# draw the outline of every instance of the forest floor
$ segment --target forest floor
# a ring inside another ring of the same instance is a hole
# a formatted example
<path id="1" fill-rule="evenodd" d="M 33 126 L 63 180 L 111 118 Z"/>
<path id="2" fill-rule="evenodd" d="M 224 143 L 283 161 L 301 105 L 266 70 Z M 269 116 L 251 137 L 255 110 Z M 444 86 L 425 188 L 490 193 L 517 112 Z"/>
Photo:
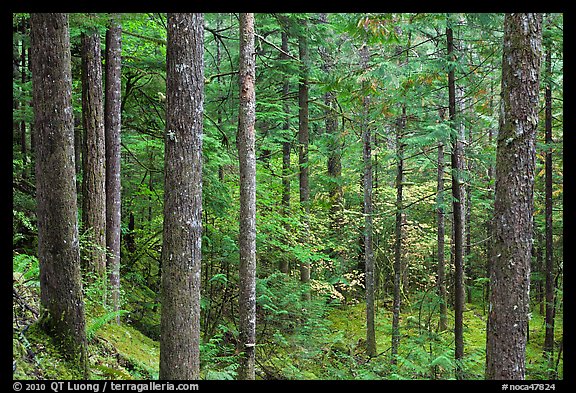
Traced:
<path id="1" fill-rule="evenodd" d="M 315 320 L 313 324 L 289 336 L 275 335 L 266 339 L 257 353 L 257 377 L 263 379 L 454 379 L 453 336 L 451 328 L 443 332 L 437 332 L 437 310 L 426 303 L 406 304 L 401 319 L 401 338 L 397 364 L 390 366 L 391 321 L 392 314 L 388 307 L 377 307 L 376 319 L 377 356 L 370 358 L 365 355 L 365 305 L 360 302 L 327 308 L 324 317 Z M 159 343 L 128 324 L 117 325 L 108 321 L 103 323 L 97 319 L 89 320 L 89 359 L 92 379 L 158 379 Z M 32 317 L 23 318 L 21 313 L 15 313 L 13 336 L 13 379 L 80 379 L 81 375 L 74 365 L 62 359 L 51 339 L 38 328 Z M 463 363 L 467 379 L 484 379 L 486 313 L 481 305 L 468 302 L 466 306 L 464 335 L 465 355 Z M 203 379 L 232 379 L 237 362 L 233 348 L 220 341 L 211 341 L 201 346 L 201 356 L 206 366 L 202 372 Z M 544 325 L 542 315 L 534 314 L 530 322 L 530 332 L 527 350 L 527 379 L 546 380 L 546 369 L 542 359 L 542 345 L 544 338 Z M 561 343 L 563 332 L 562 315 L 556 318 L 556 341 Z M 563 355 L 555 366 L 562 380 Z M 448 314 L 448 321 L 453 320 L 453 314 Z"/>

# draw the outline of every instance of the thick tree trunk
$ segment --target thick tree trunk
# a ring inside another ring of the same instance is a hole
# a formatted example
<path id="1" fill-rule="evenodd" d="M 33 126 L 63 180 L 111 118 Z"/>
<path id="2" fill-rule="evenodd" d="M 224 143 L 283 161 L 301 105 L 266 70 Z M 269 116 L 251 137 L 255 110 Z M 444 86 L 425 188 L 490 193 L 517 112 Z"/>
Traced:
<path id="1" fill-rule="evenodd" d="M 459 133 L 456 129 L 456 93 L 455 86 L 454 67 L 450 67 L 448 74 L 449 106 L 449 113 L 450 125 L 453 131 L 452 136 L 452 152 L 451 156 L 452 178 L 453 216 L 454 240 L 454 264 L 455 268 L 454 287 L 454 303 L 455 325 L 454 329 L 455 343 L 456 375 L 457 379 L 462 379 L 463 375 L 460 362 L 464 354 L 463 331 L 464 291 L 464 261 L 463 257 L 464 235 L 464 218 L 463 209 L 464 195 L 461 177 L 463 170 L 463 148 Z M 448 26 L 446 30 L 447 40 L 448 58 L 453 60 L 454 56 L 453 51 L 453 30 Z"/>
<path id="2" fill-rule="evenodd" d="M 120 177 L 121 151 L 120 147 L 121 137 L 121 26 L 117 16 L 113 16 L 106 34 L 106 68 L 105 101 L 105 132 L 106 154 L 106 242 L 109 253 L 107 258 L 113 310 L 117 312 L 120 308 L 120 251 L 121 229 L 121 184 Z M 119 314 L 116 318 L 116 322 L 121 323 Z"/>
<path id="3" fill-rule="evenodd" d="M 81 277 L 75 177 L 73 133 L 71 57 L 69 41 L 68 18 L 66 14 L 33 14 L 31 16 L 31 64 L 33 89 L 34 131 L 36 135 L 36 187 L 38 230 L 38 256 L 40 268 L 40 288 L 42 309 L 41 326 L 58 340 L 63 354 L 74 361 L 88 379 L 88 366 L 84 306 Z"/>
<path id="4" fill-rule="evenodd" d="M 299 182 L 300 204 L 304 218 L 304 228 L 302 236 L 303 244 L 307 243 L 309 235 L 310 196 L 309 181 L 308 155 L 309 135 L 308 102 L 308 84 L 309 60 L 307 36 L 304 33 L 299 36 L 299 57 L 301 61 L 299 84 L 299 152 Z M 310 263 L 307 261 L 300 261 L 300 281 L 306 285 L 310 280 Z M 306 291 L 303 298 L 310 300 L 310 292 Z M 308 24 L 304 18 L 302 24 L 305 30 Z"/>
<path id="5" fill-rule="evenodd" d="M 238 379 L 245 380 L 255 380 L 256 302 L 255 284 L 256 276 L 256 168 L 255 145 L 255 60 L 254 37 L 254 13 L 240 13 L 240 55 L 239 74 L 240 102 L 237 145 L 239 157 L 240 173 L 240 234 L 239 239 L 240 261 L 240 269 L 239 276 L 240 282 L 239 311 L 240 350 L 243 354 L 241 358 L 238 373 Z"/>
<path id="6" fill-rule="evenodd" d="M 198 379 L 200 363 L 199 352 L 200 329 L 201 253 L 202 225 L 202 146 L 204 91 L 203 30 L 203 14 L 168 13 L 167 60 L 167 112 L 165 146 L 165 161 L 164 228 L 162 256 L 162 302 L 159 379 Z"/>
<path id="7" fill-rule="evenodd" d="M 84 134 L 83 164 L 83 231 L 89 233 L 88 238 L 94 243 L 94 247 L 86 254 L 86 270 L 93 272 L 99 277 L 104 277 L 106 270 L 106 228 L 105 139 L 103 107 L 102 73 L 100 35 L 97 29 L 82 35 L 82 107 Z"/>
<path id="8" fill-rule="evenodd" d="M 528 317 L 532 231 L 533 191 L 535 160 L 535 132 L 538 122 L 538 103 L 542 26 L 542 14 L 515 13 L 505 15 L 501 90 L 502 106 L 497 147 L 494 223 L 494 257 L 490 277 L 491 287 L 486 348 L 486 379 L 525 379 L 525 354 Z"/>

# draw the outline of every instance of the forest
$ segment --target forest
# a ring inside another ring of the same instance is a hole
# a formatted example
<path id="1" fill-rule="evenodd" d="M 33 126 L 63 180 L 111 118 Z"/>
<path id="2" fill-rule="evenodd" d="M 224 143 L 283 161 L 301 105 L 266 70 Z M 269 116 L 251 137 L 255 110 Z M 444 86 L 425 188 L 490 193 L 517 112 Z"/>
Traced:
<path id="1" fill-rule="evenodd" d="M 13 277 L 13 380 L 516 380 L 563 381 L 563 13 L 408 13 L 13 13 L 12 253 Z"/>

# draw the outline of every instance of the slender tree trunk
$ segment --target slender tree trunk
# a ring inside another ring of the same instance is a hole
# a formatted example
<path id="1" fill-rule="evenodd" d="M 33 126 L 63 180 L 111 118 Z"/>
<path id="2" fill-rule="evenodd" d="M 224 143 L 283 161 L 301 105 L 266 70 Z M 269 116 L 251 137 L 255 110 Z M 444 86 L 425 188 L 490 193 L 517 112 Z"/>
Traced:
<path id="1" fill-rule="evenodd" d="M 395 242 L 394 251 L 394 289 L 393 312 L 392 326 L 391 349 L 391 364 L 396 364 L 400 338 L 400 329 L 399 325 L 401 305 L 401 282 L 403 230 L 403 195 L 404 173 L 404 146 L 403 133 L 406 123 L 406 116 L 405 107 L 403 107 L 403 112 L 402 117 L 398 119 L 396 130 L 397 167 L 396 186 L 397 193 L 396 200 Z"/>
<path id="2" fill-rule="evenodd" d="M 33 120 L 32 120 L 29 126 L 30 126 L 30 137 L 29 154 L 30 158 L 32 161 L 32 163 L 34 163 L 34 159 L 36 148 L 35 134 L 36 134 L 33 130 Z M 32 67 L 31 62 L 32 52 L 31 48 L 28 52 L 28 69 L 31 73 Z"/>
<path id="3" fill-rule="evenodd" d="M 238 148 L 240 171 L 240 235 L 239 239 L 240 261 L 240 274 L 239 320 L 240 342 L 242 355 L 238 372 L 238 379 L 245 380 L 255 380 L 256 302 L 255 284 L 256 276 L 256 168 L 255 145 L 255 60 L 254 37 L 254 13 L 240 13 L 240 60 L 239 69 L 240 103 L 237 148 Z"/>
<path id="4" fill-rule="evenodd" d="M 89 378 L 84 307 L 81 276 L 74 162 L 71 58 L 67 14 L 31 13 L 31 65 L 33 90 L 34 132 L 36 136 L 36 187 L 38 230 L 38 255 L 40 271 L 40 298 L 42 309 L 41 326 L 60 342 L 60 347 L 64 355 L 78 365 L 85 377 Z"/>
<path id="5" fill-rule="evenodd" d="M 168 18 L 167 55 L 167 111 L 165 145 L 165 162 L 164 227 L 162 258 L 162 301 L 159 378 L 163 380 L 199 379 L 200 363 L 199 351 L 200 331 L 201 251 L 202 227 L 202 145 L 204 98 L 203 24 L 204 18 L 202 13 L 169 13 Z"/>
<path id="6" fill-rule="evenodd" d="M 447 307 L 446 303 L 447 299 L 446 290 L 445 267 L 445 257 L 444 248 L 445 244 L 444 199 L 444 144 L 441 140 L 438 144 L 437 175 L 437 237 L 438 249 L 437 253 L 438 273 L 438 293 L 440 300 L 440 308 L 439 330 L 443 331 L 447 329 Z M 445 120 L 443 112 L 440 117 L 441 121 Z"/>
<path id="7" fill-rule="evenodd" d="M 299 85 L 299 170 L 300 204 L 304 217 L 304 228 L 302 238 L 304 245 L 308 240 L 310 228 L 309 227 L 310 204 L 309 197 L 310 193 L 309 184 L 308 154 L 309 134 L 308 105 L 308 74 L 309 60 L 307 36 L 304 33 L 299 36 L 299 57 L 301 61 Z M 309 261 L 300 261 L 300 281 L 306 285 L 310 280 L 310 265 Z M 307 290 L 304 295 L 305 300 L 310 300 L 310 292 Z M 304 29 L 308 28 L 305 18 L 302 23 Z"/>
<path id="8" fill-rule="evenodd" d="M 23 166 L 22 173 L 22 178 L 27 178 L 28 174 L 28 164 L 27 141 L 26 122 L 23 118 L 20 122 L 21 149 Z M 27 80 L 26 65 L 26 52 L 27 54 L 26 45 L 23 39 L 21 42 L 20 66 L 21 74 L 21 81 L 23 86 Z M 22 17 L 21 26 L 21 32 L 23 36 L 26 35 L 26 20 Z M 24 101 L 20 104 L 25 107 L 28 103 Z"/>
<path id="9" fill-rule="evenodd" d="M 120 168 L 121 158 L 120 154 L 121 130 L 121 26 L 118 19 L 119 15 L 114 15 L 111 20 L 106 35 L 106 68 L 105 101 L 105 133 L 106 155 L 106 242 L 109 253 L 107 258 L 113 310 L 117 312 L 120 308 L 120 249 L 121 227 L 121 193 Z M 120 316 L 116 315 L 116 322 L 120 324 Z"/>
<path id="10" fill-rule="evenodd" d="M 135 219 L 134 212 L 131 210 L 129 213 L 128 230 L 124 237 L 124 239 L 126 246 L 127 251 L 131 254 L 135 252 L 136 250 L 136 246 L 134 237 L 135 227 Z"/>
<path id="11" fill-rule="evenodd" d="M 486 264 L 486 274 L 489 278 L 491 269 L 494 253 L 493 255 L 494 233 L 494 224 L 493 209 L 490 210 L 489 218 L 486 223 L 486 233 L 488 239 L 486 243 L 486 253 L 487 257 Z M 488 193 L 491 200 L 493 201 L 494 197 L 494 188 L 495 168 L 493 162 L 490 162 L 487 169 L 488 179 Z M 493 144 L 493 136 L 494 130 L 489 127 L 488 134 L 488 144 L 491 148 Z M 485 287 L 485 302 L 489 303 L 490 286 L 488 281 Z M 493 111 L 493 99 L 492 99 L 494 91 L 492 84 L 491 87 L 491 92 L 490 107 L 492 113 Z"/>
<path id="12" fill-rule="evenodd" d="M 471 216 L 472 211 L 471 182 L 471 178 L 472 164 L 464 148 L 463 157 L 465 163 L 464 165 L 468 174 L 466 184 L 464 188 L 465 194 L 465 217 L 464 221 L 465 233 L 464 262 L 465 267 L 464 278 L 464 284 L 468 303 L 472 303 L 472 289 L 471 285 L 465 285 L 466 281 L 471 275 L 471 266 L 470 259 L 472 251 Z M 470 126 L 468 132 L 468 139 L 467 146 L 470 146 L 472 142 L 472 134 Z M 464 134 L 461 138 L 465 139 Z"/>
<path id="13" fill-rule="evenodd" d="M 536 270 L 541 274 L 540 278 L 537 282 L 537 302 L 539 307 L 539 311 L 540 315 L 545 315 L 546 298 L 545 297 L 545 278 L 546 276 L 544 258 L 544 242 L 542 234 L 539 230 L 536 229 L 536 225 L 534 223 L 534 240 L 536 244 L 535 248 L 536 256 Z"/>
<path id="14" fill-rule="evenodd" d="M 282 144 L 282 199 L 283 215 L 287 218 L 290 214 L 290 203 L 291 183 L 290 179 L 291 143 L 285 140 Z M 284 137 L 288 138 L 290 131 L 290 105 L 287 99 L 289 92 L 289 78 L 285 76 L 283 84 L 283 92 L 284 102 L 283 106 L 285 117 L 283 125 Z M 288 36 L 286 32 L 282 31 L 281 36 L 282 42 L 281 47 L 283 51 L 280 56 L 283 61 L 287 61 L 289 57 L 285 54 L 288 53 Z M 280 271 L 286 274 L 289 274 L 289 262 L 287 258 L 282 258 L 280 262 Z M 286 223 L 286 232 L 290 231 L 289 225 Z"/>
<path id="15" fill-rule="evenodd" d="M 366 320 L 367 324 L 366 333 L 366 341 L 367 355 L 371 357 L 376 356 L 376 344 L 374 320 L 374 263 L 373 240 L 373 227 L 372 178 L 372 164 L 371 133 L 369 125 L 369 114 L 370 96 L 365 94 L 362 99 L 362 118 L 361 122 L 362 126 L 363 153 L 364 171 L 363 181 L 364 199 L 363 203 L 364 211 L 364 250 L 365 272 L 366 302 Z M 362 68 L 366 70 L 368 66 L 369 58 L 368 46 L 364 44 L 360 50 L 360 59 Z M 366 84 L 365 82 L 362 91 L 366 94 Z"/>
<path id="16" fill-rule="evenodd" d="M 545 163 L 545 245 L 546 251 L 545 256 L 545 265 L 546 277 L 545 286 L 546 290 L 545 325 L 546 326 L 545 333 L 544 347 L 545 355 L 551 363 L 554 353 L 554 308 L 555 298 L 553 248 L 553 216 L 552 212 L 553 204 L 552 151 L 553 153 L 552 145 L 553 141 L 552 136 L 552 82 L 551 41 L 548 37 L 546 41 L 545 66 L 545 70 L 547 78 L 545 90 L 545 142 L 546 146 Z M 553 371 L 549 377 L 554 378 Z"/>
<path id="17" fill-rule="evenodd" d="M 83 132 L 82 121 L 80 116 L 74 115 L 74 146 L 75 164 L 76 184 L 76 188 L 78 196 L 78 206 L 82 206 L 82 179 L 81 177 L 83 165 Z"/>
<path id="18" fill-rule="evenodd" d="M 82 34 L 82 107 L 84 134 L 84 141 L 83 158 L 84 162 L 83 175 L 83 230 L 89 233 L 89 238 L 95 246 L 86 254 L 86 270 L 96 273 L 97 277 L 104 277 L 106 270 L 106 222 L 105 139 L 103 105 L 102 73 L 100 35 L 97 29 Z"/>
<path id="19" fill-rule="evenodd" d="M 341 176 L 342 166 L 341 162 L 342 148 L 342 139 L 338 129 L 338 121 L 336 113 L 337 102 L 334 92 L 329 91 L 324 94 L 326 135 L 328 139 L 328 149 L 327 170 L 330 181 L 329 186 L 328 193 L 330 204 L 329 217 L 331 230 L 336 234 L 337 238 L 342 228 L 342 215 L 343 189 L 341 183 Z M 321 69 L 327 75 L 332 72 L 334 60 L 327 47 L 321 46 L 319 50 L 322 61 Z M 327 17 L 327 13 L 320 13 L 319 18 L 322 23 L 328 23 Z"/>
<path id="20" fill-rule="evenodd" d="M 216 57 L 215 61 L 216 71 L 219 75 L 221 73 L 221 63 L 222 53 L 221 46 L 222 44 L 220 39 L 215 39 L 216 51 Z M 218 99 L 222 104 L 225 100 L 224 89 L 220 86 L 221 82 L 221 77 L 219 76 L 215 79 L 218 85 L 218 90 L 222 93 L 219 93 Z M 217 128 L 220 129 L 222 128 L 222 105 L 217 105 Z M 225 176 L 224 167 L 221 163 L 218 168 L 218 177 L 220 182 L 224 184 Z M 216 14 L 216 29 L 220 30 L 222 23 L 222 14 Z"/>
<path id="21" fill-rule="evenodd" d="M 505 15 L 502 66 L 502 83 L 501 88 L 502 106 L 497 147 L 494 223 L 494 258 L 490 275 L 491 286 L 486 349 L 486 379 L 525 379 L 525 356 L 529 301 L 534 174 L 535 162 L 535 132 L 538 122 L 538 103 L 542 26 L 542 14 L 515 13 Z"/>
<path id="22" fill-rule="evenodd" d="M 454 329 L 455 339 L 456 376 L 458 380 L 463 378 L 463 371 L 460 363 L 464 354 L 463 331 L 464 291 L 464 268 L 463 264 L 464 226 L 463 204 L 464 200 L 463 186 L 461 180 L 461 175 L 463 171 L 463 148 L 459 133 L 456 129 L 456 93 L 455 86 L 454 67 L 449 67 L 448 78 L 449 102 L 449 113 L 450 125 L 453 131 L 452 136 L 452 152 L 451 156 L 452 178 L 453 216 L 454 240 L 454 264 L 455 268 L 454 287 L 454 303 L 455 325 Z M 453 47 L 453 32 L 451 27 L 447 27 L 446 32 L 447 37 L 448 59 L 454 60 Z"/>

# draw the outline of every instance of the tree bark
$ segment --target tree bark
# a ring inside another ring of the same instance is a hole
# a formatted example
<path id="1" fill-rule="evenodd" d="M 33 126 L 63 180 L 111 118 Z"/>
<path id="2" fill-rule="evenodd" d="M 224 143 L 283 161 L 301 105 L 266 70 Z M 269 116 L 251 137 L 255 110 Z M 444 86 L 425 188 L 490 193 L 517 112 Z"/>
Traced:
<path id="1" fill-rule="evenodd" d="M 256 302 L 255 284 L 256 276 L 256 168 L 255 145 L 255 60 L 254 37 L 254 13 L 240 13 L 240 58 L 239 71 L 240 103 L 237 146 L 239 155 L 240 175 L 240 234 L 239 238 L 240 264 L 239 329 L 240 333 L 241 357 L 238 373 L 238 379 L 245 380 L 255 380 Z"/>
<path id="2" fill-rule="evenodd" d="M 404 146 L 403 133 L 406 123 L 406 113 L 405 106 L 402 107 L 402 116 L 397 120 L 396 133 L 397 164 L 396 187 L 396 209 L 395 232 L 394 259 L 394 276 L 393 280 L 394 286 L 393 312 L 391 346 L 391 364 L 397 364 L 397 357 L 400 339 L 400 326 L 399 328 L 401 305 L 401 275 L 402 265 L 403 221 L 404 223 L 403 200 L 404 168 Z"/>
<path id="3" fill-rule="evenodd" d="M 454 258 L 455 274 L 454 281 L 454 303 L 455 325 L 454 329 L 455 339 L 456 379 L 462 379 L 463 373 L 460 362 L 464 354 L 463 331 L 464 291 L 464 263 L 463 256 L 464 234 L 464 224 L 463 205 L 464 199 L 463 186 L 461 180 L 461 175 L 463 171 L 463 148 L 459 133 L 456 128 L 456 94 L 455 85 L 454 66 L 450 66 L 448 73 L 449 107 L 449 118 L 452 131 L 452 152 L 451 156 L 452 178 L 453 216 L 454 240 Z M 453 31 L 451 27 L 446 27 L 448 60 L 454 61 Z"/>
<path id="4" fill-rule="evenodd" d="M 165 145 L 165 158 L 164 231 L 162 255 L 162 304 L 160 350 L 160 379 L 166 380 L 199 379 L 200 364 L 199 351 L 200 329 L 201 251 L 202 229 L 202 143 L 204 99 L 203 13 L 169 13 L 168 18 L 167 57 L 167 111 Z"/>
<path id="5" fill-rule="evenodd" d="M 109 253 L 107 258 L 113 310 L 117 312 L 120 308 L 120 249 L 121 227 L 121 181 L 120 177 L 121 151 L 121 28 L 119 21 L 119 15 L 114 15 L 111 20 L 106 35 L 106 69 L 105 92 L 105 133 L 106 155 L 106 242 Z M 116 315 L 116 322 L 120 324 L 120 316 Z"/>
<path id="6" fill-rule="evenodd" d="M 327 171 L 330 179 L 328 193 L 330 204 L 329 216 L 330 218 L 330 228 L 337 235 L 340 233 L 342 228 L 343 190 L 341 182 L 341 176 L 342 166 L 341 162 L 342 150 L 342 137 L 338 130 L 338 121 L 336 111 L 337 106 L 335 92 L 329 91 L 324 94 L 324 103 L 326 107 L 325 114 L 325 121 L 326 135 L 328 139 L 328 149 L 329 155 L 327 161 Z M 334 61 L 329 51 L 330 49 L 323 46 L 318 49 L 322 60 L 321 70 L 327 75 L 332 72 Z M 322 23 L 328 23 L 327 17 L 327 13 L 320 13 L 319 18 Z"/>
<path id="7" fill-rule="evenodd" d="M 22 178 L 28 178 L 28 164 L 29 160 L 27 150 L 27 141 L 26 122 L 23 118 L 20 122 L 20 127 L 21 149 L 23 166 L 22 173 Z M 20 66 L 21 72 L 21 80 L 23 86 L 27 80 L 26 63 L 27 53 L 25 41 L 23 39 L 21 42 Z M 23 16 L 21 23 L 21 32 L 23 36 L 26 35 L 26 20 Z M 27 102 L 23 101 L 20 105 L 24 106 L 28 104 Z"/>
<path id="8" fill-rule="evenodd" d="M 309 197 L 310 193 L 309 184 L 308 152 L 309 138 L 308 99 L 308 82 L 309 64 L 308 43 L 306 33 L 301 33 L 298 40 L 299 46 L 299 57 L 301 61 L 299 83 L 299 152 L 299 182 L 300 204 L 304 217 L 304 228 L 302 238 L 303 243 L 306 244 L 309 236 L 309 226 L 310 204 Z M 310 279 L 310 265 L 309 261 L 300 261 L 300 281 L 305 284 L 309 283 Z M 308 289 L 304 294 L 304 300 L 310 300 L 310 294 Z M 306 30 L 307 26 L 306 18 L 301 22 L 304 30 Z"/>
<path id="9" fill-rule="evenodd" d="M 362 98 L 362 117 L 361 121 L 362 127 L 363 153 L 364 172 L 363 181 L 364 198 L 363 202 L 364 212 L 364 250 L 365 272 L 366 302 L 366 343 L 367 355 L 371 357 L 376 356 L 376 344 L 374 320 L 374 263 L 373 240 L 373 224 L 372 179 L 373 175 L 372 168 L 371 133 L 369 126 L 369 115 L 370 95 L 364 95 Z M 361 66 L 364 70 L 368 69 L 369 55 L 368 47 L 364 44 L 360 50 L 360 58 Z M 367 82 L 365 80 L 362 92 L 366 94 L 366 86 Z"/>
<path id="10" fill-rule="evenodd" d="M 502 105 L 497 145 L 495 198 L 494 207 L 494 256 L 490 277 L 491 287 L 486 348 L 486 378 L 516 380 L 525 378 L 525 355 L 528 318 L 532 232 L 533 194 L 535 159 L 535 132 L 538 122 L 538 103 L 542 26 L 542 14 L 515 13 L 505 15 L 504 28 L 501 95 Z"/>
<path id="11" fill-rule="evenodd" d="M 291 143 L 285 140 L 282 144 L 282 199 L 283 215 L 287 218 L 290 214 L 290 203 L 291 183 L 290 179 L 291 149 Z M 289 77 L 284 78 L 282 93 L 283 92 L 284 101 L 283 110 L 284 108 L 285 119 L 283 125 L 284 134 L 285 138 L 288 138 L 290 131 L 290 105 L 287 99 L 289 92 Z M 282 41 L 280 58 L 284 61 L 288 61 L 288 36 L 286 32 L 282 30 L 281 37 Z M 289 274 L 289 264 L 287 258 L 282 258 L 280 262 L 280 270 L 282 273 Z M 289 233 L 289 225 L 286 223 L 286 229 Z"/>
<path id="12" fill-rule="evenodd" d="M 65 356 L 78 364 L 85 378 L 89 378 L 86 339 L 84 305 L 80 267 L 79 236 L 78 230 L 74 156 L 74 133 L 71 95 L 72 91 L 71 58 L 67 14 L 31 13 L 31 63 L 33 90 L 34 128 L 36 143 L 36 184 L 38 235 L 38 255 L 40 271 L 40 299 L 43 310 L 41 326 L 58 340 Z"/>
<path id="13" fill-rule="evenodd" d="M 89 234 L 88 239 L 95 245 L 87 252 L 85 266 L 86 270 L 96 273 L 97 277 L 104 277 L 106 270 L 106 222 L 105 139 L 103 105 L 102 74 L 100 35 L 97 29 L 82 34 L 82 107 L 84 134 L 83 165 L 83 231 Z"/>
<path id="14" fill-rule="evenodd" d="M 441 140 L 438 144 L 437 173 L 437 238 L 438 248 L 437 252 L 438 290 L 438 295 L 440 299 L 440 307 L 439 330 L 443 331 L 447 329 L 447 307 L 446 303 L 447 299 L 446 288 L 445 265 L 445 255 L 444 251 L 445 243 L 444 197 L 444 144 Z M 440 121 L 444 120 L 443 112 L 440 117 Z"/>

